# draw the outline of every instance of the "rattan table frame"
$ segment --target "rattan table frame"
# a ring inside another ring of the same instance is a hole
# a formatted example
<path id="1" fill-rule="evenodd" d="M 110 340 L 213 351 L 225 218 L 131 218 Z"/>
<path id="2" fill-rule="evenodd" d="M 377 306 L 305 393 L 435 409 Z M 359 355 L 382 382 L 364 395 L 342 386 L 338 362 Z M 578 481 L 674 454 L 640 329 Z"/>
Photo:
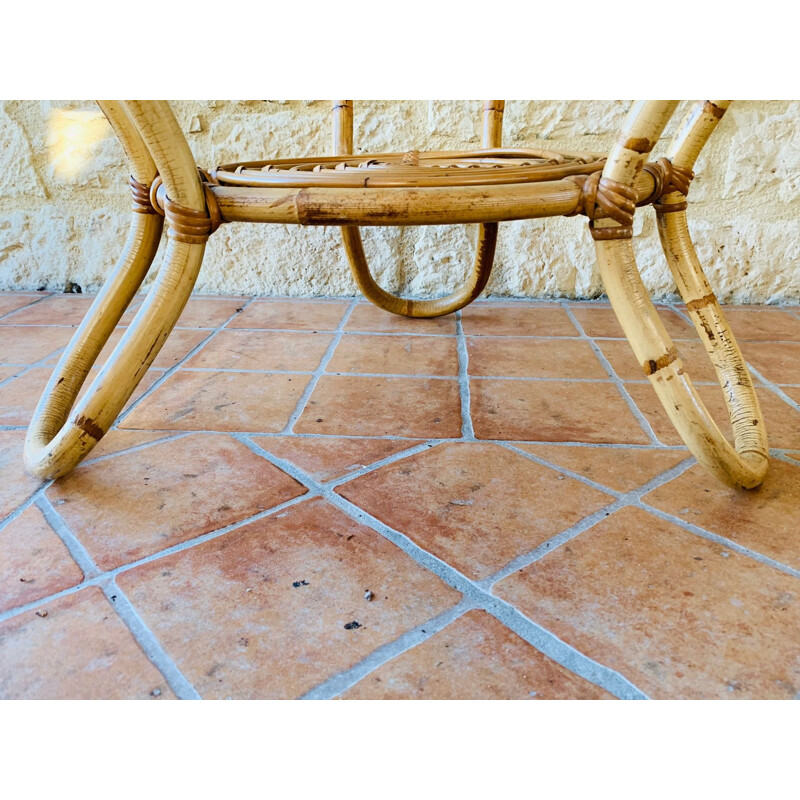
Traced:
<path id="1" fill-rule="evenodd" d="M 166 341 L 191 294 L 200 269 L 208 237 L 225 221 L 340 226 L 353 275 L 363 295 L 387 311 L 413 317 L 437 316 L 460 309 L 480 295 L 489 280 L 500 221 L 577 214 L 587 215 L 604 287 L 632 349 L 676 429 L 696 459 L 721 480 L 735 487 L 752 488 L 762 483 L 768 464 L 768 443 L 763 419 L 748 369 L 700 263 L 688 231 L 686 197 L 698 155 L 729 105 L 728 101 L 700 101 L 692 105 L 662 159 L 646 161 L 677 107 L 677 101 L 638 101 L 633 104 L 618 138 L 607 154 L 582 154 L 501 148 L 504 101 L 487 101 L 484 107 L 483 148 L 477 152 L 353 155 L 353 102 L 333 101 L 333 157 L 230 164 L 207 172 L 199 170 L 169 104 L 164 101 L 100 101 L 100 105 L 125 150 L 130 166 L 133 203 L 129 233 L 118 261 L 53 372 L 34 413 L 26 439 L 24 459 L 28 471 L 42 478 L 55 478 L 71 471 L 107 432 Z M 371 276 L 358 226 L 472 224 L 480 225 L 474 264 L 461 288 L 448 297 L 420 301 L 398 297 L 382 289 Z M 665 256 L 688 312 L 711 359 L 724 392 L 735 442 L 729 443 L 702 402 L 642 282 L 632 248 L 632 216 L 639 205 L 654 205 Z M 94 363 L 152 265 L 165 227 L 167 241 L 158 275 L 128 329 L 82 399 L 74 403 Z"/>

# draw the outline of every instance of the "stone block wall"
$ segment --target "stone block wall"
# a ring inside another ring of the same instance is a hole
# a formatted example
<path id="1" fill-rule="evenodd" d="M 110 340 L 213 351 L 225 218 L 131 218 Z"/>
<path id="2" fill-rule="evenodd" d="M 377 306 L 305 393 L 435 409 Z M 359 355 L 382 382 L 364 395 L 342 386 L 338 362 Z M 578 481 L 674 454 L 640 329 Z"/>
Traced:
<path id="1" fill-rule="evenodd" d="M 0 101 L 0 289 L 62 289 L 70 281 L 89 291 L 97 289 L 114 262 L 127 229 L 129 201 L 125 156 L 95 104 L 78 101 Z M 800 302 L 800 101 L 740 101 L 731 107 L 701 156 L 691 194 L 690 222 L 697 248 L 719 298 L 727 302 Z M 307 296 L 348 296 L 356 293 L 336 228 L 225 224 L 210 240 L 196 292 Z M 176 101 L 173 106 L 199 164 L 208 167 L 230 161 L 327 154 L 330 150 L 330 101 Z M 603 293 L 585 218 L 555 218 L 502 224 L 495 268 L 488 293 L 499 296 L 593 298 Z M 364 228 L 365 247 L 376 277 L 385 288 L 411 296 L 438 295 L 455 289 L 471 263 L 476 227 Z M 355 105 L 355 143 L 357 152 L 476 148 L 481 144 L 481 101 L 361 101 Z M 616 101 L 509 101 L 505 110 L 504 145 L 605 152 L 615 137 L 630 104 Z M 636 213 L 635 246 L 645 282 L 657 298 L 672 295 L 676 289 L 661 254 L 652 210 Z M 671 135 L 686 107 L 682 104 L 666 136 Z"/>

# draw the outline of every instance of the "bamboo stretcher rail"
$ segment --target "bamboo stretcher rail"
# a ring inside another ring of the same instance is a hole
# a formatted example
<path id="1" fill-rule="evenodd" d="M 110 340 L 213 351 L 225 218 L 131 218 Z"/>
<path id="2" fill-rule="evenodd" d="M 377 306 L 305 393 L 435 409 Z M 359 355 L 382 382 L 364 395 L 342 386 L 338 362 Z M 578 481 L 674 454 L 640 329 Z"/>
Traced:
<path id="1" fill-rule="evenodd" d="M 367 298 L 388 311 L 414 317 L 438 316 L 462 308 L 484 291 L 491 273 L 499 222 L 542 217 L 582 214 L 588 218 L 604 286 L 633 350 L 678 432 L 698 461 L 729 485 L 751 489 L 762 481 L 768 465 L 768 445 L 764 423 L 747 367 L 695 253 L 686 222 L 686 200 L 696 159 L 729 104 L 725 101 L 702 101 L 690 108 L 664 158 L 645 163 L 677 105 L 674 101 L 647 101 L 634 103 L 622 131 L 608 155 L 501 147 L 504 101 L 485 102 L 481 150 L 353 155 L 353 101 L 333 102 L 333 156 L 243 162 L 200 173 L 168 103 L 160 101 L 103 101 L 100 105 L 123 146 L 130 165 L 132 200 L 131 226 L 119 260 L 56 367 L 36 409 L 27 434 L 24 456 L 27 470 L 44 479 L 64 475 L 82 460 L 110 427 L 167 339 L 188 299 L 200 268 L 207 238 L 224 222 L 265 222 L 306 225 L 339 225 L 355 282 Z M 474 263 L 460 289 L 445 298 L 412 300 L 387 293 L 372 279 L 358 226 L 473 224 L 480 225 Z M 701 401 L 642 283 L 631 244 L 635 207 L 651 203 L 656 211 L 660 238 L 670 269 L 723 388 L 734 436 L 734 446 L 727 441 Z M 156 280 L 126 332 L 80 402 L 77 397 L 97 358 L 149 270 L 166 226 L 167 244 Z"/>
<path id="2" fill-rule="evenodd" d="M 271 222 L 285 224 L 317 225 L 356 224 L 369 226 L 466 224 L 480 222 L 500 222 L 548 216 L 571 215 L 578 209 L 581 192 L 576 183 L 563 180 L 505 186 L 452 188 L 436 187 L 372 189 L 368 192 L 358 189 L 324 187 L 300 189 L 210 186 L 210 190 L 216 197 L 223 220 L 233 222 Z M 645 198 L 652 194 L 655 183 L 651 174 L 641 173 L 637 178 L 635 186 L 638 197 Z"/>

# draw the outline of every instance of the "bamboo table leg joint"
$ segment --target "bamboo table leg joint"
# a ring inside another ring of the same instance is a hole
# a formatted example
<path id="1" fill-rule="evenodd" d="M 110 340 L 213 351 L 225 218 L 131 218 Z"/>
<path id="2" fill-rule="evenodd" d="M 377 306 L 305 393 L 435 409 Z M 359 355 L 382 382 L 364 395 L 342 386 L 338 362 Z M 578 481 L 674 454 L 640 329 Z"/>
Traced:
<path id="1" fill-rule="evenodd" d="M 38 404 L 26 438 L 25 463 L 30 472 L 45 479 L 64 475 L 82 460 L 113 423 L 169 335 L 191 293 L 201 265 L 207 239 L 226 221 L 339 226 L 355 283 L 367 298 L 387 311 L 412 317 L 434 317 L 461 309 L 480 295 L 490 280 L 500 221 L 581 214 L 587 217 L 605 289 L 632 348 L 675 427 L 697 460 L 725 483 L 751 489 L 762 481 L 768 466 L 768 447 L 763 419 L 747 367 L 697 257 L 686 225 L 687 197 L 697 157 L 728 106 L 728 101 L 700 101 L 690 108 L 664 158 L 646 161 L 678 104 L 673 101 L 634 102 L 619 138 L 608 153 L 569 153 L 502 146 L 503 100 L 484 104 L 482 148 L 474 151 L 353 154 L 353 101 L 333 101 L 333 156 L 236 163 L 204 171 L 198 168 L 168 103 L 161 101 L 102 101 L 100 105 L 125 149 L 131 168 L 132 213 L 129 233 L 120 258 L 55 369 Z M 362 244 L 359 226 L 469 224 L 479 224 L 479 236 L 471 272 L 458 291 L 446 297 L 426 300 L 403 299 L 382 289 L 372 277 Z M 700 399 L 642 283 L 631 246 L 635 208 L 648 205 L 655 209 L 660 240 L 674 279 L 723 387 L 735 442 L 730 445 Z M 156 280 L 127 331 L 81 401 L 74 403 L 97 357 L 150 269 L 165 226 L 167 244 Z"/>

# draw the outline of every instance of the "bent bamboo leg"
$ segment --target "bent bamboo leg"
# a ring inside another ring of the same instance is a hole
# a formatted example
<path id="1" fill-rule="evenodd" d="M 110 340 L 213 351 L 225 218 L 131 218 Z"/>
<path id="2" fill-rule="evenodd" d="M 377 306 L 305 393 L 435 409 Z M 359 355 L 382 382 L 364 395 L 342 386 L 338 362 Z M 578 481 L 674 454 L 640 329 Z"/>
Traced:
<path id="1" fill-rule="evenodd" d="M 767 466 L 766 442 L 759 414 L 748 416 L 745 411 L 758 408 L 750 381 L 739 383 L 730 401 L 735 450 L 726 440 L 697 393 L 672 342 L 647 293 L 638 271 L 630 239 L 595 240 L 595 246 L 602 277 L 608 296 L 632 348 L 676 429 L 696 459 L 722 481 L 734 487 L 753 488 L 762 482 Z M 629 114 L 623 133 L 612 149 L 603 173 L 604 177 L 631 185 L 675 108 L 673 101 L 637 102 Z M 735 364 L 736 352 L 716 350 L 717 364 L 727 358 L 726 367 L 718 372 L 726 394 L 733 390 L 727 381 L 734 376 L 739 377 L 747 368 Z M 606 220 L 596 222 L 596 227 L 615 227 L 617 223 Z M 736 403 L 751 395 L 753 401 L 748 405 Z M 680 212 L 672 212 L 665 216 L 671 217 Z"/>
<path id="2" fill-rule="evenodd" d="M 161 216 L 135 213 L 130 233 L 121 259 L 57 366 L 36 409 L 26 437 L 24 458 L 27 469 L 40 478 L 55 478 L 65 474 L 82 460 L 109 428 L 158 353 L 184 307 L 196 279 L 203 256 L 204 244 L 191 244 L 168 238 L 163 264 L 155 282 L 135 318 L 80 402 L 71 410 L 76 397 L 96 357 L 142 281 L 157 247 L 162 226 Z M 205 211 L 205 200 L 192 155 L 167 102 L 127 101 L 101 104 L 130 157 L 134 179 L 149 184 L 158 171 L 163 180 L 168 198 L 197 211 Z"/>
<path id="3" fill-rule="evenodd" d="M 684 204 L 686 198 L 679 192 L 672 192 L 663 198 L 657 211 L 658 230 L 664 253 L 688 312 L 716 370 L 733 426 L 737 434 L 737 450 L 752 468 L 754 478 L 765 474 L 768 462 L 768 440 L 763 418 L 749 371 L 737 343 L 701 265 L 689 233 L 685 210 L 666 211 L 670 204 Z M 700 152 L 729 105 L 729 101 L 700 101 L 690 109 L 668 151 L 667 157 L 675 166 L 692 170 Z"/>
<path id="4" fill-rule="evenodd" d="M 355 226 L 341 226 L 343 241 L 352 273 L 359 289 L 369 300 L 382 309 L 400 315 L 417 318 L 429 318 L 451 313 L 464 307 L 477 298 L 485 288 L 491 274 L 497 239 L 498 223 L 480 223 L 475 257 L 469 277 L 460 289 L 448 296 L 429 300 L 414 300 L 402 298 L 382 289 L 372 277 L 364 250 L 359 228 Z M 333 144 L 335 154 L 350 154 L 353 150 L 353 112 L 352 101 L 334 101 L 334 129 Z M 504 109 L 504 101 L 487 101 L 484 110 L 483 144 L 485 148 L 502 146 L 502 116 Z"/>

